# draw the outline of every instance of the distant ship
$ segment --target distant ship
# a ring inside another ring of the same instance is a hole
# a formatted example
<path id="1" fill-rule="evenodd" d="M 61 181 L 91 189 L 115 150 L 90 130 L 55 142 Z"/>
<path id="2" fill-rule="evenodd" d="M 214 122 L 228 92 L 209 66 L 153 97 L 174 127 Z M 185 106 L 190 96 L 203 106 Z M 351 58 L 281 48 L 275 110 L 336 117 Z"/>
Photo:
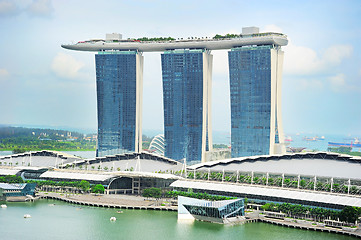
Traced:
<path id="1" fill-rule="evenodd" d="M 360 143 L 358 139 L 354 139 L 356 140 L 353 143 L 351 140 L 351 143 L 344 143 L 328 142 L 329 147 L 330 146 L 343 147 L 349 147 L 353 148 L 351 147 L 361 148 L 361 141 Z"/>
<path id="2" fill-rule="evenodd" d="M 303 140 L 308 141 L 315 141 L 318 139 L 315 137 L 310 137 L 312 138 L 308 137 L 304 137 Z"/>
<path id="3" fill-rule="evenodd" d="M 292 142 L 293 140 L 291 136 L 287 136 L 286 138 L 285 136 L 285 141 L 288 142 Z"/>
<path id="4" fill-rule="evenodd" d="M 316 136 L 314 137 L 304 137 L 303 140 L 310 141 L 326 140 L 325 139 L 325 137 L 323 136 L 320 137 Z"/>

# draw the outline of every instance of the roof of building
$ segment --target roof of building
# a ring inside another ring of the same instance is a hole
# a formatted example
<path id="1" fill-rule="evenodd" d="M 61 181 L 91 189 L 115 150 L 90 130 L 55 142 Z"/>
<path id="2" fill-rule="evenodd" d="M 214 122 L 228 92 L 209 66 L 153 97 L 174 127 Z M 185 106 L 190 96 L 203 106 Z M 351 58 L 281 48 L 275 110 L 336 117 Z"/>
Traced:
<path id="1" fill-rule="evenodd" d="M 101 170 L 105 168 L 112 171 L 115 170 L 123 171 L 131 169 L 135 171 L 152 172 L 166 172 L 177 171 L 182 170 L 183 164 L 179 162 L 169 158 L 155 154 L 146 152 L 139 153 L 131 153 L 119 154 L 108 156 L 89 159 L 79 160 L 72 162 L 64 163 L 64 166 L 74 164 L 78 167 L 87 168 L 89 171 L 91 168 Z"/>
<path id="2" fill-rule="evenodd" d="M 13 175 L 19 174 L 18 173 L 22 170 L 15 169 L 0 168 L 0 176 Z"/>
<path id="3" fill-rule="evenodd" d="M 40 178 L 55 179 L 66 179 L 77 180 L 100 181 L 106 181 L 113 178 L 124 177 L 137 177 L 150 178 L 171 179 L 178 180 L 183 178 L 172 174 L 144 172 L 130 171 L 105 172 L 90 171 L 70 170 L 57 170 L 55 171 L 49 171 L 44 173 L 40 175 Z"/>
<path id="4" fill-rule="evenodd" d="M 85 51 L 94 51 L 117 50 L 134 50 L 142 52 L 151 52 L 164 51 L 178 49 L 207 49 L 212 50 L 229 49 L 243 46 L 258 45 L 271 45 L 284 46 L 288 44 L 287 36 L 279 33 L 257 33 L 259 34 L 243 35 L 239 35 L 241 36 L 236 38 L 214 39 L 200 39 L 182 40 L 160 41 L 144 41 L 144 42 L 132 40 L 125 40 L 117 42 L 100 40 L 79 42 L 75 44 L 68 44 L 60 45 L 64 48 L 72 50 Z"/>
<path id="5" fill-rule="evenodd" d="M 180 179 L 184 179 L 185 178 L 176 175 L 163 173 L 155 173 L 147 172 L 129 171 L 120 171 L 118 172 L 112 172 L 111 175 L 122 177 L 136 177 L 151 178 L 170 179 L 176 179 L 176 180 Z"/>
<path id="6" fill-rule="evenodd" d="M 60 179 L 79 180 L 98 181 L 106 181 L 110 179 L 115 177 L 114 175 L 106 174 L 102 174 L 82 173 L 76 172 L 62 171 L 48 171 L 40 175 L 40 178 L 55 179 Z"/>
<path id="7" fill-rule="evenodd" d="M 80 159 L 79 157 L 62 152 L 50 150 L 42 150 L 40 151 L 33 151 L 15 154 L 8 155 L 4 156 L 0 156 L 0 160 L 3 160 L 13 158 L 23 157 L 36 156 L 52 156 L 67 159 L 67 158 L 76 159 Z"/>
<path id="8" fill-rule="evenodd" d="M 244 185 L 224 183 L 217 183 L 194 181 L 179 180 L 174 182 L 169 186 L 173 187 L 184 188 L 198 189 L 212 191 L 216 191 L 220 192 L 241 194 L 280 198 L 287 199 L 327 204 L 332 204 L 342 206 L 350 206 L 361 207 L 361 198 L 359 197 L 348 195 L 334 194 L 323 192 L 302 191 L 293 189 L 285 189 L 265 187 L 252 185 Z"/>
<path id="9" fill-rule="evenodd" d="M 23 183 L 22 184 L 18 183 L 20 184 L 14 184 L 4 183 L 0 183 L 0 188 L 4 189 L 5 190 L 21 190 L 27 185 Z"/>
<path id="10" fill-rule="evenodd" d="M 244 157 L 234 158 L 214 161 L 196 164 L 188 167 L 188 169 L 200 171 L 204 171 L 209 169 L 212 171 L 222 171 L 233 172 L 237 171 L 250 172 L 252 171 L 257 172 L 282 173 L 294 175 L 319 176 L 343 178 L 361 179 L 361 157 L 352 156 L 343 154 L 324 152 L 310 152 L 308 153 L 289 153 L 281 155 L 267 155 Z"/>
<path id="11" fill-rule="evenodd" d="M 178 202 L 179 202 L 181 198 L 188 199 L 192 199 L 190 200 L 194 202 L 190 204 L 188 203 L 187 203 L 188 205 L 199 206 L 215 208 L 220 208 L 224 206 L 228 205 L 235 202 L 243 200 L 244 199 L 235 199 L 225 200 L 213 201 L 201 199 L 202 200 L 196 200 L 192 198 L 188 197 L 180 196 L 178 196 Z"/>
<path id="12" fill-rule="evenodd" d="M 60 165 L 60 164 L 71 163 L 75 161 L 79 161 L 82 160 L 78 157 L 65 153 L 55 151 L 44 150 L 40 151 L 34 151 L 16 154 L 9 155 L 0 157 L 0 163 L 8 165 L 15 167 L 54 167 Z"/>

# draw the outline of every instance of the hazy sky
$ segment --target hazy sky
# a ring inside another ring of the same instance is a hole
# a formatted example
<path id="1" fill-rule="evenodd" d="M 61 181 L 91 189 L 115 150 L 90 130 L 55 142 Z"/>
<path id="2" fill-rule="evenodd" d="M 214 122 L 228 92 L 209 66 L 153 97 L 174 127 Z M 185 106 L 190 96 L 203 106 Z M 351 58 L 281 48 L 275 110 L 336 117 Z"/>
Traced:
<path id="1" fill-rule="evenodd" d="M 283 48 L 285 52 L 282 102 L 284 129 L 286 133 L 328 134 L 326 133 L 361 134 L 361 0 L 295 1 L 230 1 L 199 1 L 195 0 L 169 1 L 145 0 L 141 1 L 111 0 L 107 1 L 57 0 L 0 0 L 0 124 L 19 124 L 76 127 L 96 130 L 97 122 L 96 114 L 95 61 L 94 53 L 70 51 L 60 48 L 61 44 L 97 38 L 105 38 L 105 33 L 120 32 L 125 37 L 161 36 L 184 37 L 211 37 L 216 34 L 239 33 L 244 26 L 258 26 L 262 32 L 267 31 L 281 32 L 289 36 L 289 46 Z M 160 53 L 145 53 L 144 74 L 143 129 L 163 129 L 162 87 L 160 57 Z M 213 51 L 214 59 L 213 73 L 212 120 L 214 130 L 230 131 L 229 79 L 228 72 L 227 51 Z"/>

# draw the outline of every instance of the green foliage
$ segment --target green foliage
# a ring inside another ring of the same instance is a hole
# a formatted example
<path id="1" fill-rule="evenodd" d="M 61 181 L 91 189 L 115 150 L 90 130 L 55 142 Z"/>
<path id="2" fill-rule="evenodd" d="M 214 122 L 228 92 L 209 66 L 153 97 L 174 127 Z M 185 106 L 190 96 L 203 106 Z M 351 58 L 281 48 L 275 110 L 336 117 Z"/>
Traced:
<path id="1" fill-rule="evenodd" d="M 196 193 L 192 192 L 174 191 L 167 191 L 169 192 L 165 193 L 165 197 L 174 198 L 178 197 L 179 196 L 192 197 L 190 198 L 204 199 L 213 201 L 226 200 L 235 199 L 234 197 L 230 197 L 215 195 L 211 195 L 207 193 Z"/>
<path id="2" fill-rule="evenodd" d="M 24 183 L 23 179 L 19 176 L 13 175 L 7 175 L 5 176 L 1 176 L 0 178 L 0 182 L 7 183 Z"/>
<path id="3" fill-rule="evenodd" d="M 162 196 L 162 192 L 160 188 L 159 188 L 151 187 L 153 188 L 148 188 L 143 190 L 143 197 L 147 197 L 148 199 L 148 197 L 159 198 Z"/>
<path id="4" fill-rule="evenodd" d="M 240 36 L 241 35 L 235 34 L 231 34 L 221 35 L 217 34 L 212 38 L 215 39 L 219 39 L 232 38 L 236 38 Z"/>
<path id="5" fill-rule="evenodd" d="M 12 150 L 13 155 L 14 154 L 23 153 L 29 151 L 28 149 L 22 148 L 16 148 Z"/>
<path id="6" fill-rule="evenodd" d="M 80 180 L 79 186 L 84 192 L 88 191 L 90 188 L 90 183 L 88 181 L 84 180 L 82 180 L 81 182 Z"/>
<path id="7" fill-rule="evenodd" d="M 96 141 L 93 140 L 89 141 L 84 139 L 84 135 L 80 133 L 74 132 L 70 132 L 72 139 L 68 140 L 68 135 L 69 131 L 60 130 L 44 129 L 23 128 L 9 127 L 0 128 L 0 150 L 5 151 L 3 150 L 13 151 L 13 153 L 20 153 L 28 151 L 47 150 L 75 150 L 79 151 L 86 150 L 95 150 L 96 145 Z"/>
<path id="8" fill-rule="evenodd" d="M 339 217 L 339 218 L 342 222 L 343 221 L 350 223 L 355 223 L 359 216 L 361 216 L 361 208 L 351 207 L 352 206 L 347 206 L 340 212 Z"/>
<path id="9" fill-rule="evenodd" d="M 333 152 L 345 154 L 356 156 L 361 156 L 361 152 L 352 152 L 352 147 L 347 147 L 342 146 L 338 147 L 330 147 L 327 149 L 329 152 Z"/>
<path id="10" fill-rule="evenodd" d="M 98 185 L 92 186 L 92 192 L 95 193 L 99 193 L 103 194 L 105 190 L 104 186 L 100 184 L 96 184 Z"/>
<path id="11" fill-rule="evenodd" d="M 213 148 L 217 149 L 221 149 L 228 148 L 228 145 L 224 144 L 213 144 Z"/>
<path id="12" fill-rule="evenodd" d="M 153 37 L 155 38 L 141 37 L 143 38 L 139 38 L 136 40 L 143 41 L 171 41 L 175 40 L 175 38 L 169 37 Z"/>
<path id="13" fill-rule="evenodd" d="M 361 208 L 353 207 L 346 207 L 341 211 L 332 210 L 323 208 L 315 207 L 310 207 L 298 204 L 282 203 L 284 204 L 271 203 L 267 203 L 262 206 L 263 210 L 267 211 L 271 211 L 278 212 L 280 211 L 290 216 L 302 217 L 306 215 L 310 215 L 315 219 L 323 220 L 324 219 L 331 219 L 336 220 L 338 219 L 342 221 L 350 223 L 354 223 L 361 215 Z"/>

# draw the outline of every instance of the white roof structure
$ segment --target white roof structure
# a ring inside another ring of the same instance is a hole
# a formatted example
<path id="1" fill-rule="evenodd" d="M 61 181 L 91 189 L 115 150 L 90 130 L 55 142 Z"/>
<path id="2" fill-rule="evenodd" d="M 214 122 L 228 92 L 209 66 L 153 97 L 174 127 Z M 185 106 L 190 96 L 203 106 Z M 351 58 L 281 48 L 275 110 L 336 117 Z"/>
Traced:
<path id="1" fill-rule="evenodd" d="M 84 41 L 73 44 L 65 44 L 60 46 L 66 49 L 82 51 L 95 51 L 118 50 L 134 50 L 144 52 L 158 52 L 176 49 L 205 49 L 214 50 L 229 49 L 243 46 L 260 45 L 271 45 L 284 46 L 288 44 L 287 36 L 279 33 L 258 33 L 254 34 L 239 35 L 241 36 L 236 38 L 216 39 L 200 39 L 182 40 L 160 41 L 143 41 L 127 40 L 112 42 L 102 40 L 92 41 Z"/>
<path id="2" fill-rule="evenodd" d="M 287 200 L 287 199 L 296 201 L 319 203 L 329 205 L 350 206 L 361 207 L 361 197 L 359 197 L 348 195 L 334 194 L 322 192 L 301 191 L 293 189 L 285 189 L 246 185 L 207 182 L 179 180 L 174 182 L 169 186 L 176 188 L 185 188 L 198 189 L 208 191 L 215 191 L 220 192 L 237 194 L 249 196 L 257 196 L 262 197 L 275 198 Z"/>
<path id="3" fill-rule="evenodd" d="M 82 168 L 103 170 L 106 167 L 110 172 L 117 171 L 123 171 L 133 169 L 131 170 L 142 172 L 169 172 L 182 170 L 183 164 L 179 162 L 169 158 L 155 154 L 146 152 L 139 153 L 130 153 L 120 154 L 83 160 L 78 161 L 74 162 L 77 167 L 82 166 Z M 67 163 L 63 165 L 69 165 L 72 163 Z"/>
<path id="4" fill-rule="evenodd" d="M 0 188 L 6 190 L 21 190 L 27 185 L 23 183 L 21 184 L 14 184 L 4 183 L 0 183 Z"/>
<path id="5" fill-rule="evenodd" d="M 75 172 L 55 171 L 48 171 L 40 175 L 40 178 L 57 179 L 69 179 L 78 180 L 97 181 L 105 181 L 115 177 L 117 176 L 106 174 L 97 174 L 83 173 Z"/>
<path id="6" fill-rule="evenodd" d="M 155 173 L 147 172 L 129 171 L 121 171 L 117 172 L 112 172 L 108 174 L 111 174 L 112 176 L 123 177 L 139 177 L 150 178 L 169 179 L 174 179 L 176 180 L 183 179 L 185 178 L 176 175 L 163 173 Z"/>
<path id="7" fill-rule="evenodd" d="M 290 153 L 279 155 L 265 155 L 235 158 L 220 160 L 196 164 L 188 167 L 189 170 L 206 171 L 219 171 L 234 172 L 239 171 L 248 172 L 281 173 L 293 175 L 318 176 L 351 179 L 361 179 L 361 157 L 352 156 L 343 154 L 324 152 L 309 152 L 307 153 Z"/>
<path id="8" fill-rule="evenodd" d="M 129 171 L 107 172 L 102 172 L 98 173 L 95 171 L 85 173 L 81 171 L 67 170 L 59 170 L 55 171 L 48 171 L 40 175 L 40 178 L 55 179 L 69 179 L 76 180 L 99 181 L 106 181 L 113 178 L 126 177 L 135 177 L 152 178 L 167 179 L 171 179 L 178 180 L 184 178 L 171 174 L 155 173 L 145 172 Z"/>
<path id="9" fill-rule="evenodd" d="M 14 169 L 0 168 L 0 176 L 10 175 L 14 175 L 18 174 L 21 170 Z"/>
<path id="10" fill-rule="evenodd" d="M 149 150 L 151 151 L 155 151 L 152 153 L 157 154 L 163 156 L 164 156 L 165 150 L 165 145 L 164 134 L 160 134 L 156 136 L 152 139 L 152 140 L 149 146 Z"/>
<path id="11" fill-rule="evenodd" d="M 4 166 L 5 165 L 9 166 L 18 167 L 22 166 L 31 167 L 54 167 L 63 164 L 75 162 L 81 160 L 80 158 L 69 154 L 55 151 L 44 150 L 40 151 L 34 151 L 4 156 L 0 156 L 0 164 Z"/>

